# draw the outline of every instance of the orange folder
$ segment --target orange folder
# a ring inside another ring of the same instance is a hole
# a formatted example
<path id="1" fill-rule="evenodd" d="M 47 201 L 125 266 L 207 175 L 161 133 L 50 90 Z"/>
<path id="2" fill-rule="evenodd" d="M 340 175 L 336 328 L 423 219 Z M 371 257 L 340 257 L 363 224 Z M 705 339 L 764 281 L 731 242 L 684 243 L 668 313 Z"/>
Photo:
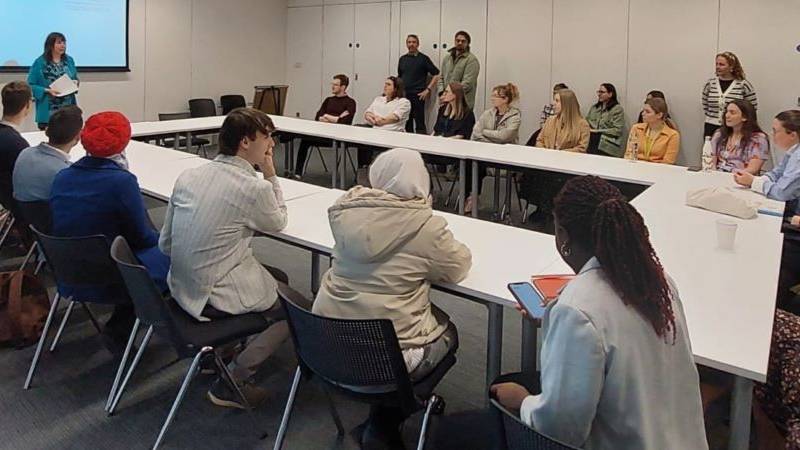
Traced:
<path id="1" fill-rule="evenodd" d="M 549 275 L 531 276 L 531 283 L 546 302 L 556 298 L 565 285 L 575 277 L 575 275 L 567 274 L 563 274 L 559 275 Z"/>

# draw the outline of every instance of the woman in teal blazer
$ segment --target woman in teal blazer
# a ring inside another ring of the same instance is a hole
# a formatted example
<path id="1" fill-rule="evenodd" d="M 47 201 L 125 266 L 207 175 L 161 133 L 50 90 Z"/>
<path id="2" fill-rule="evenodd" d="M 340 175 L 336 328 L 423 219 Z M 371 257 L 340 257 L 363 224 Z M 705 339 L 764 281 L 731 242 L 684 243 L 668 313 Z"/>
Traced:
<path id="1" fill-rule="evenodd" d="M 75 93 L 58 98 L 58 93 L 50 88 L 51 83 L 65 74 L 72 79 L 79 83 L 77 70 L 73 58 L 66 54 L 66 39 L 64 35 L 54 31 L 48 35 L 45 42 L 43 55 L 37 58 L 31 66 L 28 76 L 28 83 L 31 87 L 36 104 L 36 114 L 35 119 L 40 130 L 44 130 L 49 122 L 50 114 L 64 106 L 77 104 Z"/>

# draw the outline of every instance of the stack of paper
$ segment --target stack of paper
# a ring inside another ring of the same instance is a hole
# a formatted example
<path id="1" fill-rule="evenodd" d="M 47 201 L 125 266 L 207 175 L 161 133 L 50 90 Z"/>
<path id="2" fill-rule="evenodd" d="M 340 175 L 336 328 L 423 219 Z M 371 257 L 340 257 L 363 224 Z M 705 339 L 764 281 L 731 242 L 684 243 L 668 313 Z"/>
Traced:
<path id="1" fill-rule="evenodd" d="M 55 96 L 62 97 L 73 94 L 78 91 L 78 84 L 73 80 L 64 74 L 53 82 L 49 88 L 59 93 Z"/>

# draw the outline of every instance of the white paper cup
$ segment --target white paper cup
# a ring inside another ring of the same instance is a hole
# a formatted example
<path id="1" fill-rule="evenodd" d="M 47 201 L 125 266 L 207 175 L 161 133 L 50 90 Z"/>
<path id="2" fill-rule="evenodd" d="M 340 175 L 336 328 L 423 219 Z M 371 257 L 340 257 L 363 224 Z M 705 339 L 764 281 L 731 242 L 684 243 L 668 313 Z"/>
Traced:
<path id="1" fill-rule="evenodd" d="M 736 233 L 738 226 L 737 222 L 727 219 L 718 219 L 716 222 L 717 238 L 718 248 L 725 250 L 733 250 L 734 246 Z"/>

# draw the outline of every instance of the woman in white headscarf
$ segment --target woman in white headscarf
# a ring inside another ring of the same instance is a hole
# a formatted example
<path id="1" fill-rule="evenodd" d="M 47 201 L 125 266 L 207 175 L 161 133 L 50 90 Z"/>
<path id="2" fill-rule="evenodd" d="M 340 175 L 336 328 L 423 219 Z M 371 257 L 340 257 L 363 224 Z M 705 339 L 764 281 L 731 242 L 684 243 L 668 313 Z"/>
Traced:
<path id="1" fill-rule="evenodd" d="M 352 319 L 388 319 L 392 321 L 412 380 L 419 380 L 429 374 L 444 357 L 458 346 L 457 332 L 449 317 L 430 302 L 429 295 L 431 282 L 458 282 L 465 278 L 471 266 L 471 253 L 467 247 L 455 239 L 443 217 L 434 215 L 429 197 L 430 179 L 421 156 L 417 151 L 397 148 L 387 151 L 378 156 L 370 169 L 369 177 L 373 188 L 356 186 L 343 195 L 329 210 L 329 219 L 335 242 L 332 267 L 324 274 L 312 311 L 323 316 Z M 384 409 L 380 415 L 383 422 L 392 424 L 388 433 L 397 432 L 395 421 L 403 418 L 388 419 Z M 376 411 L 371 411 L 371 420 L 378 415 Z"/>

